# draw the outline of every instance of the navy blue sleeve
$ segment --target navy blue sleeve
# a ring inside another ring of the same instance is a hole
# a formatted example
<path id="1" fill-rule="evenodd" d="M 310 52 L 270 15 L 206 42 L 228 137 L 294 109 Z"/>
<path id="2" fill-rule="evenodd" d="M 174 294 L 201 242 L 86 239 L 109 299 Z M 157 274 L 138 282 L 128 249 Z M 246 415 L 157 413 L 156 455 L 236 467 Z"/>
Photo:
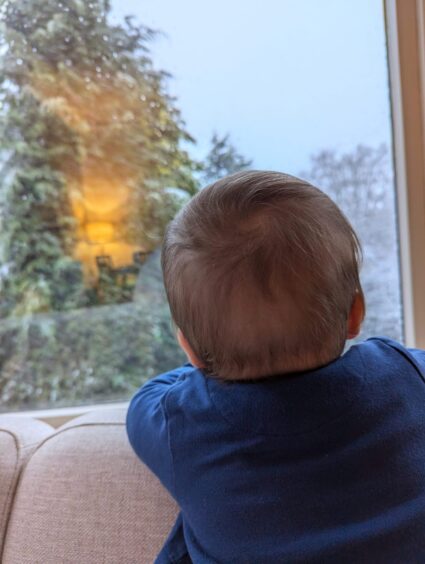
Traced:
<path id="1" fill-rule="evenodd" d="M 425 350 L 410 348 L 407 350 L 414 356 L 418 363 L 420 363 L 425 369 Z"/>
<path id="2" fill-rule="evenodd" d="M 411 354 L 416 362 L 418 370 L 420 371 L 422 378 L 425 383 L 425 352 L 424 350 L 416 349 L 408 349 L 408 350 Z"/>
<path id="3" fill-rule="evenodd" d="M 147 382 L 135 395 L 132 399 L 128 410 L 126 422 L 127 434 L 131 445 L 137 455 L 152 471 L 169 491 L 174 496 L 173 464 L 169 441 L 167 402 L 168 393 L 181 375 L 189 369 L 193 369 L 189 364 L 161 375 Z"/>

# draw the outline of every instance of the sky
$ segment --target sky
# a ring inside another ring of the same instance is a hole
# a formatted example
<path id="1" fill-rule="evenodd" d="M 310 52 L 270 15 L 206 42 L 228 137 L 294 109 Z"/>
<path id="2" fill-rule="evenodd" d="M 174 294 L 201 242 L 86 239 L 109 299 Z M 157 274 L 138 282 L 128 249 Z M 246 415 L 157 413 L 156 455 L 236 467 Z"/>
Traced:
<path id="1" fill-rule="evenodd" d="M 229 134 L 237 148 L 246 158 L 252 158 L 255 168 L 279 170 L 295 174 L 307 169 L 310 156 L 323 149 L 350 150 L 360 143 L 375 146 L 383 142 L 391 144 L 389 96 L 382 0 L 171 0 L 112 0 L 114 21 L 118 21 L 126 14 L 135 15 L 137 21 L 163 32 L 150 47 L 155 67 L 173 74 L 168 83 L 168 91 L 176 97 L 188 131 L 198 142 L 192 154 L 200 159 L 207 153 L 212 133 Z"/>

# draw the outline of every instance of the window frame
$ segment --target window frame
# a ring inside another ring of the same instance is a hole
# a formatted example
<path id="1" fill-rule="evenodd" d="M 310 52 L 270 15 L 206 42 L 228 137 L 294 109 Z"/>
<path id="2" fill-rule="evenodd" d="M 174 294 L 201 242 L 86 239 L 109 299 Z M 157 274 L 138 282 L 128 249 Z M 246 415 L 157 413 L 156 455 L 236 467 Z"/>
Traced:
<path id="1" fill-rule="evenodd" d="M 384 6 L 386 25 L 392 119 L 395 179 L 399 240 L 399 252 L 405 343 L 411 347 L 425 348 L 425 260 L 419 260 L 425 245 L 425 0 L 384 0 Z"/>
<path id="2" fill-rule="evenodd" d="M 391 102 L 397 221 L 399 241 L 399 253 L 404 333 L 406 345 L 425 349 L 425 260 L 420 260 L 422 249 L 425 249 L 425 0 L 383 0 L 385 19 Z M 68 408 L 54 408 L 42 410 L 14 412 L 13 415 L 37 418 L 56 427 L 78 416 L 102 409 L 127 407 L 128 402 L 118 402 Z"/>

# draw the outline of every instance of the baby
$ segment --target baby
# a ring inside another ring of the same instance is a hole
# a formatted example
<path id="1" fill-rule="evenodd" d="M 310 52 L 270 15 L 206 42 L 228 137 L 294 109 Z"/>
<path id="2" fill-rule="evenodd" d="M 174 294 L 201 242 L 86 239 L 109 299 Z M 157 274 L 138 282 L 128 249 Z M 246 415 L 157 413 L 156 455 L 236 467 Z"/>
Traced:
<path id="1" fill-rule="evenodd" d="M 165 236 L 162 255 L 164 282 L 179 342 L 191 362 L 147 382 L 132 399 L 127 418 L 128 437 L 137 455 L 155 473 L 180 506 L 180 515 L 156 562 L 208 564 L 350 563 L 403 564 L 425 562 L 425 354 L 384 338 L 370 339 L 342 353 L 347 340 L 357 336 L 366 310 L 359 278 L 360 246 L 356 234 L 336 204 L 321 191 L 302 180 L 276 172 L 252 171 L 233 174 L 201 190 L 172 221 Z"/>

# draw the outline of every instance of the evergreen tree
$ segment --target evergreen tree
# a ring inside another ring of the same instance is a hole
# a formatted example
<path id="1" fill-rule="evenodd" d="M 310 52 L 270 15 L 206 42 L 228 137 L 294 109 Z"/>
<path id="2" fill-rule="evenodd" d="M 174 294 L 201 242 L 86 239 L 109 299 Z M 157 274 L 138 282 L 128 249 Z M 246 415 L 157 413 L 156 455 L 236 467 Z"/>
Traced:
<path id="1" fill-rule="evenodd" d="M 203 168 L 203 178 L 206 183 L 210 183 L 215 181 L 220 178 L 229 174 L 250 168 L 252 164 L 252 160 L 248 160 L 240 154 L 231 142 L 228 134 L 221 137 L 214 133 L 211 140 L 211 148 L 205 160 Z"/>
<path id="2" fill-rule="evenodd" d="M 1 126 L 0 163 L 5 160 L 0 186 L 0 197 L 3 244 L 0 253 L 3 265 L 2 304 L 3 312 L 29 312 L 71 308 L 85 303 L 86 298 L 79 266 L 71 256 L 77 235 L 73 204 L 83 198 L 85 185 L 94 179 L 100 187 L 103 183 L 130 187 L 130 200 L 125 216 L 121 218 L 121 237 L 149 249 L 157 246 L 166 223 L 177 208 L 167 188 L 174 186 L 192 194 L 198 189 L 192 173 L 198 167 L 181 147 L 181 142 L 193 140 L 186 132 L 179 112 L 166 89 L 167 74 L 154 68 L 148 47 L 155 35 L 151 29 L 135 23 L 129 16 L 121 26 L 109 22 L 110 6 L 108 0 L 0 0 L 0 13 L 2 17 L 0 75 Z"/>
<path id="3" fill-rule="evenodd" d="M 4 278 L 2 291 L 3 301 L 3 314 L 47 310 L 51 308 L 66 309 L 84 304 L 84 292 L 80 267 L 71 257 L 74 240 L 74 223 L 68 198 L 65 171 L 70 176 L 77 167 L 78 148 L 75 137 L 63 121 L 44 109 L 26 88 L 7 98 L 8 113 L 3 123 L 2 134 L 3 142 L 9 153 L 0 182 L 0 196 L 2 204 L 2 256 L 7 274 Z"/>

